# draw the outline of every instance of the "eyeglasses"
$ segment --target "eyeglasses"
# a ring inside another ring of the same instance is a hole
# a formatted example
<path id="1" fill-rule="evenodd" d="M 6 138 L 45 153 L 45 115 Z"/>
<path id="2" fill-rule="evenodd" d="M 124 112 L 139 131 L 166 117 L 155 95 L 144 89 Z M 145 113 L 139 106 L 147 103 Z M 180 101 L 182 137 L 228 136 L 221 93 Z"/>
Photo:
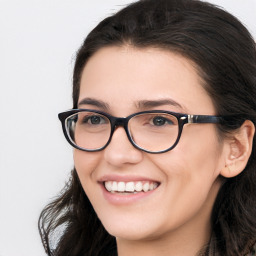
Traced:
<path id="1" fill-rule="evenodd" d="M 179 141 L 184 125 L 188 123 L 220 123 L 224 117 L 208 115 L 191 115 L 159 110 L 146 111 L 135 113 L 126 117 L 115 117 L 101 111 L 86 109 L 73 109 L 59 114 L 58 116 L 62 124 L 64 134 L 68 142 L 74 147 L 84 151 L 93 152 L 103 150 L 110 142 L 115 129 L 120 126 L 124 128 L 129 140 L 134 147 L 149 153 L 164 153 L 174 148 Z"/>

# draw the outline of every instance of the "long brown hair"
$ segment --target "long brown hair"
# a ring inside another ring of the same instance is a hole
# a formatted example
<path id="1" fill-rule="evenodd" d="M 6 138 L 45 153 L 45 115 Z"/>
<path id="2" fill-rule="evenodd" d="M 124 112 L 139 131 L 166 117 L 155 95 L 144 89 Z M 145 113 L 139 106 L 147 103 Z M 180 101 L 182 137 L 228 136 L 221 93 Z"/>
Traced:
<path id="1" fill-rule="evenodd" d="M 256 47 L 253 39 L 245 27 L 233 16 L 221 9 L 211 4 L 195 0 L 142 0 L 128 6 L 114 15 L 103 20 L 87 37 L 77 54 L 73 76 L 73 107 L 76 108 L 79 95 L 81 73 L 89 58 L 102 47 L 129 44 L 137 48 L 154 47 L 165 49 L 180 54 L 193 61 L 198 68 L 198 72 L 204 82 L 204 87 L 211 97 L 215 105 L 216 111 L 219 115 L 228 115 L 237 114 L 237 120 L 231 124 L 218 126 L 220 134 L 224 135 L 230 131 L 238 128 L 244 120 L 248 119 L 256 124 Z M 82 188 L 75 169 L 71 173 L 70 180 L 60 195 L 41 212 L 39 223 L 39 229 L 44 246 L 48 255 L 63 256 L 109 256 L 117 255 L 115 239 L 107 233 L 99 220 Z M 239 175 L 233 178 L 227 179 L 218 194 L 212 214 L 212 238 L 203 250 L 204 255 L 224 256 L 238 256 L 245 255 L 256 239 L 256 158 L 255 139 L 254 137 L 252 153 L 245 170 Z"/>

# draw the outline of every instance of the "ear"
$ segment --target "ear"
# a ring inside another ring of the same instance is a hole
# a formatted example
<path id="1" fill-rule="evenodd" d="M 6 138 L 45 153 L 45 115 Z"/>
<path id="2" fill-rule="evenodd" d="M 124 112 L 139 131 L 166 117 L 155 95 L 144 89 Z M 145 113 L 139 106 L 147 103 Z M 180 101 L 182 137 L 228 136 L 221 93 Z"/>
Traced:
<path id="1" fill-rule="evenodd" d="M 255 126 L 250 120 L 246 120 L 240 128 L 236 130 L 226 139 L 225 144 L 226 153 L 225 160 L 225 167 L 223 167 L 220 173 L 223 177 L 229 178 L 234 177 L 240 174 L 245 168 L 252 151 L 253 139 L 255 131 Z"/>

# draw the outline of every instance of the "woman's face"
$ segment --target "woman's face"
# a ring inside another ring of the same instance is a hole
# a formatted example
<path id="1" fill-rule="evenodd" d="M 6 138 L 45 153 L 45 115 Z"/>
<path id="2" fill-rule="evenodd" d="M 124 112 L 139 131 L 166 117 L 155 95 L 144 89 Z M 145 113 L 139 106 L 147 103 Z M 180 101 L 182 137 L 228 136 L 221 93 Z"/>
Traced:
<path id="1" fill-rule="evenodd" d="M 210 215 L 215 198 L 220 186 L 219 174 L 224 165 L 223 143 L 218 140 L 215 124 L 185 124 L 180 141 L 173 150 L 160 154 L 149 154 L 134 148 L 127 138 L 124 128 L 119 127 L 115 130 L 111 142 L 104 150 L 97 152 L 85 152 L 75 149 L 74 154 L 75 166 L 84 190 L 91 202 L 99 218 L 109 233 L 121 239 L 139 240 L 144 239 L 153 239 L 167 236 L 188 234 L 195 235 L 195 230 L 202 230 L 205 236 L 210 233 Z M 133 113 L 146 110 L 164 110 L 189 114 L 201 114 L 212 115 L 216 114 L 212 101 L 202 86 L 202 82 L 192 62 L 181 56 L 168 51 L 151 48 L 139 49 L 128 46 L 103 48 L 91 57 L 83 70 L 78 107 L 100 110 L 117 117 L 125 117 Z M 105 187 L 105 182 L 115 182 L 122 187 L 124 182 L 127 186 L 142 186 L 146 183 L 153 184 L 150 191 L 137 193 L 109 192 Z"/>

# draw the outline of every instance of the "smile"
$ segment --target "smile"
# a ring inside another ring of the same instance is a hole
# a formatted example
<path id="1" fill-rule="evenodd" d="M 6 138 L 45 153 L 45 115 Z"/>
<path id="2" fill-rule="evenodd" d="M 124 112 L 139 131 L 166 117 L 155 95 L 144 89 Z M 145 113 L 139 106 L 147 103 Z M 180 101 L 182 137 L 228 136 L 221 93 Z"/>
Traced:
<path id="1" fill-rule="evenodd" d="M 157 182 L 147 181 L 135 181 L 137 182 L 131 181 L 127 182 L 119 181 L 121 182 L 115 181 L 105 181 L 104 184 L 106 190 L 112 193 L 131 193 L 146 192 L 151 191 L 156 189 L 159 185 Z"/>

